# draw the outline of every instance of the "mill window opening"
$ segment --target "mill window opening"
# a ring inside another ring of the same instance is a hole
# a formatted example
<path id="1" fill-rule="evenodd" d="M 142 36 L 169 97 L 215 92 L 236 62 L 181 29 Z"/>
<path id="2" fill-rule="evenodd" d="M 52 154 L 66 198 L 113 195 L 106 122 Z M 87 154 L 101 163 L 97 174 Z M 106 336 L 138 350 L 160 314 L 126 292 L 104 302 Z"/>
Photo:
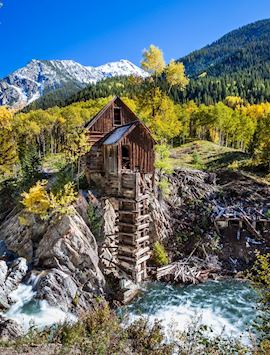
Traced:
<path id="1" fill-rule="evenodd" d="M 128 145 L 122 145 L 122 168 L 125 169 L 130 169 L 130 150 Z"/>
<path id="2" fill-rule="evenodd" d="M 120 126 L 121 124 L 121 108 L 115 107 L 114 110 L 114 125 L 116 126 Z"/>

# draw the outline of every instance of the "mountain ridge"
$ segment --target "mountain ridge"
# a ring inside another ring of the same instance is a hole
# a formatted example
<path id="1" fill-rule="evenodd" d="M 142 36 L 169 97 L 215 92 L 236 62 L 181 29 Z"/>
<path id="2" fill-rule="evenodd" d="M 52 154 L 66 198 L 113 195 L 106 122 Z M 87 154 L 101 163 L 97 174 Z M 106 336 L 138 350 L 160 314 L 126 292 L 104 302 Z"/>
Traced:
<path id="1" fill-rule="evenodd" d="M 84 66 L 77 62 L 72 60 L 42 60 L 32 59 L 27 65 L 17 70 L 0 80 L 0 105 L 6 105 L 13 108 L 22 108 L 28 105 L 42 96 L 59 89 L 74 92 L 108 77 L 121 76 L 127 76 L 132 75 L 146 77 L 147 73 L 128 60 L 122 59 L 115 62 L 110 62 L 97 67 L 89 66 Z"/>
<path id="2" fill-rule="evenodd" d="M 209 76 L 218 76 L 222 74 L 225 68 L 227 73 L 232 73 L 241 70 L 249 70 L 252 64 L 261 65 L 265 64 L 265 60 L 270 63 L 270 19 L 263 19 L 240 27 L 227 33 L 217 40 L 210 44 L 200 49 L 196 50 L 178 60 L 184 63 L 187 74 L 194 78 L 195 78 L 204 73 Z"/>

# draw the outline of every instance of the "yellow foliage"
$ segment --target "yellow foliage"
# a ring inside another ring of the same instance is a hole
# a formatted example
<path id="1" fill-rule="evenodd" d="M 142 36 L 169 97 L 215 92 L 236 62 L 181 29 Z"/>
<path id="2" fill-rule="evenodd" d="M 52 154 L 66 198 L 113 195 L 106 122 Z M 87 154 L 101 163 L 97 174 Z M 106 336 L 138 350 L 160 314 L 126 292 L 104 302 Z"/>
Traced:
<path id="1" fill-rule="evenodd" d="M 57 213 L 58 213 L 62 215 L 69 214 L 70 214 L 72 204 L 76 201 L 77 197 L 75 192 L 74 185 L 74 184 L 70 182 L 65 185 L 64 184 L 63 190 L 55 194 L 51 193 L 50 194 L 50 206 L 56 214 Z"/>
<path id="2" fill-rule="evenodd" d="M 225 104 L 229 107 L 234 109 L 236 108 L 240 108 L 243 104 L 244 106 L 244 101 L 241 97 L 235 96 L 227 96 L 224 101 Z"/>
<path id="3" fill-rule="evenodd" d="M 47 180 L 42 180 L 44 181 L 38 181 L 35 186 L 31 187 L 29 191 L 30 192 L 24 192 L 22 195 L 23 198 L 22 203 L 27 211 L 27 212 L 38 215 L 42 218 L 40 219 L 46 219 L 48 216 L 49 211 L 51 207 L 50 197 L 46 190 Z"/>
<path id="4" fill-rule="evenodd" d="M 7 109 L 6 107 L 2 106 L 0 109 L 0 178 L 5 177 L 10 175 L 18 159 L 17 152 L 17 148 L 13 130 L 13 118 L 14 120 L 13 112 Z"/>
<path id="5" fill-rule="evenodd" d="M 214 129 L 210 128 L 209 131 L 210 138 L 213 143 L 218 144 L 219 142 L 219 136 L 218 132 Z"/>
<path id="6" fill-rule="evenodd" d="M 166 79 L 170 87 L 175 86 L 176 86 L 181 90 L 182 90 L 186 87 L 189 82 L 189 80 L 185 75 L 185 69 L 183 63 L 172 60 L 169 64 L 166 69 Z"/>
<path id="7" fill-rule="evenodd" d="M 151 131 L 154 137 L 158 142 L 162 142 L 167 141 L 171 139 L 179 134 L 181 130 L 181 123 L 179 118 L 180 114 L 180 109 L 179 105 L 177 105 L 166 95 L 158 88 L 157 88 L 152 91 L 147 92 L 144 96 L 143 100 L 140 103 L 139 114 Z"/>
<path id="8" fill-rule="evenodd" d="M 52 192 L 48 193 L 46 189 L 47 181 L 43 180 L 44 181 L 38 181 L 35 186 L 30 188 L 29 192 L 24 192 L 22 195 L 23 198 L 22 203 L 24 205 L 26 212 L 39 216 L 41 219 L 45 220 L 54 214 L 58 214 L 63 215 L 71 213 L 71 206 L 76 200 L 76 193 L 74 188 L 74 184 L 70 182 L 65 185 L 62 190 L 54 194 Z M 24 224 L 24 220 L 22 218 L 21 222 Z"/>
<path id="9" fill-rule="evenodd" d="M 142 68 L 151 74 L 153 74 L 157 75 L 162 73 L 164 69 L 165 65 L 165 61 L 164 59 L 162 50 L 157 47 L 151 44 L 148 50 L 145 49 L 143 53 L 143 59 L 141 63 Z"/>
<path id="10" fill-rule="evenodd" d="M 11 131 L 12 129 L 12 119 L 13 115 L 11 111 L 9 110 L 4 106 L 0 106 L 0 127 L 1 129 L 5 129 Z"/>

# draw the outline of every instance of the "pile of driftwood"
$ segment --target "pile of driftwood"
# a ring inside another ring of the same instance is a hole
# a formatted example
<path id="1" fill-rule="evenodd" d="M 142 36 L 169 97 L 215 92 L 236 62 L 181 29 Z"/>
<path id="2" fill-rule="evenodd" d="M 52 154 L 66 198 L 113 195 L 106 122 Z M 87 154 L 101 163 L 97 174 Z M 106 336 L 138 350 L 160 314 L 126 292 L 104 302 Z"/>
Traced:
<path id="1" fill-rule="evenodd" d="M 207 173 L 199 170 L 193 170 L 181 168 L 182 169 L 176 169 L 173 174 L 168 176 L 170 182 L 172 187 L 171 199 L 173 204 L 177 205 L 181 205 L 187 201 L 192 201 L 209 197 L 216 191 L 216 175 L 211 173 Z"/>
<path id="2" fill-rule="evenodd" d="M 210 256 L 205 259 L 201 259 L 197 257 L 193 256 L 189 256 L 189 257 L 180 261 L 174 262 L 166 266 L 157 269 L 156 274 L 156 278 L 159 280 L 163 279 L 167 281 L 182 283 L 190 283 L 195 284 L 203 282 L 209 279 L 209 278 L 213 278 L 215 274 L 221 270 L 221 265 L 216 256 Z"/>
<path id="3" fill-rule="evenodd" d="M 270 219 L 267 217 L 266 213 L 263 209 L 259 209 L 255 207 L 244 207 L 239 205 L 227 206 L 222 206 L 215 204 L 213 208 L 212 219 L 216 228 L 218 233 L 220 233 L 218 226 L 220 222 L 238 221 L 239 225 L 239 230 L 244 227 L 257 239 L 261 240 L 263 238 L 260 232 L 256 228 L 258 222 L 263 222 L 265 226 L 266 224 L 270 223 Z"/>
<path id="4" fill-rule="evenodd" d="M 258 209 L 254 207 L 244 207 L 238 204 L 239 205 L 225 206 L 221 206 L 217 204 L 213 205 L 213 210 L 212 217 L 218 220 L 219 219 L 225 219 L 240 218 L 240 219 L 245 217 L 253 221 L 267 220 L 268 218 L 264 209 Z"/>

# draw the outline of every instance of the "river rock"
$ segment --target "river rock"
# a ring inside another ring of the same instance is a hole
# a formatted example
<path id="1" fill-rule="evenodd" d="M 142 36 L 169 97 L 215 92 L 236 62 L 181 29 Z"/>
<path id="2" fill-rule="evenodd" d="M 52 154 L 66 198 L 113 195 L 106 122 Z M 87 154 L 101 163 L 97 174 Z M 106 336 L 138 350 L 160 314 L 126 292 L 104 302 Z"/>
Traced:
<path id="1" fill-rule="evenodd" d="M 99 267 L 99 261 L 97 243 L 92 233 L 79 213 L 74 209 L 73 214 L 64 216 L 60 219 L 56 219 L 54 223 L 50 223 L 46 232 L 36 248 L 35 264 L 38 268 L 47 269 L 47 274 L 38 281 L 37 288 L 37 298 L 46 299 L 50 305 L 58 306 L 65 311 L 71 310 L 73 311 L 84 310 L 91 308 L 92 302 L 96 295 L 102 295 L 104 291 L 105 281 L 104 277 Z"/>
<path id="2" fill-rule="evenodd" d="M 8 275 L 5 282 L 5 289 L 7 294 L 8 294 L 17 288 L 28 271 L 27 260 L 21 257 L 15 260 L 14 260 L 8 272 Z"/>
<path id="3" fill-rule="evenodd" d="M 1 260 L 0 263 L 0 308 L 2 308 L 6 309 L 9 307 L 8 302 L 7 296 L 5 290 L 5 283 L 7 275 L 8 269 L 7 265 L 5 261 Z"/>
<path id="4" fill-rule="evenodd" d="M 0 261 L 0 308 L 4 309 L 8 309 L 10 305 L 9 294 L 17 288 L 26 274 L 28 269 L 27 263 L 24 258 L 18 258 L 12 262 L 9 268 L 4 260 Z"/>
<path id="5" fill-rule="evenodd" d="M 39 299 L 45 300 L 52 306 L 59 307 L 65 312 L 69 311 L 73 302 L 76 298 L 78 288 L 75 282 L 72 277 L 62 271 L 55 269 L 53 269 L 47 272 L 43 272 L 38 278 L 35 288 L 36 294 L 36 298 Z"/>
<path id="6" fill-rule="evenodd" d="M 43 270 L 42 276 L 39 282 L 38 295 L 39 299 L 46 299 L 52 305 L 60 305 L 64 311 L 73 307 L 73 303 L 74 296 L 84 309 L 91 304 L 91 300 L 97 295 L 104 294 L 105 279 L 99 267 L 98 247 L 95 238 L 86 222 L 86 212 L 88 205 L 81 196 L 79 205 L 72 209 L 72 214 L 61 216 L 55 216 L 46 222 L 33 217 L 29 217 L 26 224 L 22 222 L 23 213 L 21 212 L 5 221 L 0 228 L 0 234 L 8 249 L 12 251 L 21 257 L 25 257 L 32 265 L 34 269 Z M 14 262 L 13 271 L 6 276 L 5 285 L 6 289 L 11 291 L 23 278 L 27 270 L 26 260 L 18 259 L 19 261 Z M 4 263 L 0 272 L 0 284 L 5 274 Z M 43 284 L 48 295 L 41 291 Z M 80 215 L 84 213 L 84 218 Z"/>
<path id="7" fill-rule="evenodd" d="M 1 315 L 0 316 L 0 341 L 6 341 L 13 340 L 23 335 L 23 330 L 21 326 L 13 320 L 7 319 Z"/>

